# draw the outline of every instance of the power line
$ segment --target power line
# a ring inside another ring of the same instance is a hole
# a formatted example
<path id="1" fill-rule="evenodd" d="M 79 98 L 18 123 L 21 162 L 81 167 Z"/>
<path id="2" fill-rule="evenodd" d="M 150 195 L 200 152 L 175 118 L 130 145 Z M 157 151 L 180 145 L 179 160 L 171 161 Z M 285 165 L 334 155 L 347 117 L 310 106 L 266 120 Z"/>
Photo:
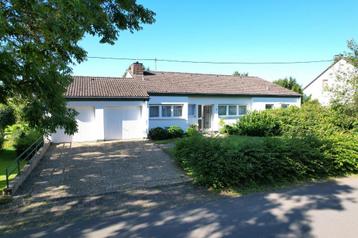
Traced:
<path id="1" fill-rule="evenodd" d="M 155 63 L 159 62 L 180 63 L 204 64 L 236 65 L 245 65 L 243 64 L 250 65 L 266 65 L 293 64 L 300 64 L 321 63 L 330 62 L 334 61 L 332 59 L 318 60 L 296 61 L 265 61 L 257 62 L 251 61 L 253 62 L 247 61 L 206 61 L 184 60 L 168 59 L 146 58 L 137 58 L 117 57 L 113 57 L 93 56 L 89 56 L 88 58 L 92 59 L 113 60 L 139 61 L 154 61 Z"/>

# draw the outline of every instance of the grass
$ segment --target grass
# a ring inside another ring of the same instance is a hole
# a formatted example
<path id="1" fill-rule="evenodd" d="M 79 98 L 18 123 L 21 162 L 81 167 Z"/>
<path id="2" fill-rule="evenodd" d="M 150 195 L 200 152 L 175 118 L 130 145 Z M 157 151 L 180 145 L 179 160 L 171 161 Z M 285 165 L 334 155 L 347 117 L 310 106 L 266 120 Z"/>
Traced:
<path id="1" fill-rule="evenodd" d="M 152 141 L 157 144 L 167 144 L 174 143 L 174 144 L 179 140 L 182 138 L 172 138 L 172 139 L 156 140 Z"/>
<path id="2" fill-rule="evenodd" d="M 15 168 L 16 164 L 15 160 L 16 156 L 16 152 L 14 147 L 9 143 L 5 141 L 3 150 L 0 151 L 0 190 L 1 190 L 6 187 L 6 174 L 5 169 L 9 167 L 14 168 Z M 15 179 L 17 170 L 13 170 L 15 171 L 10 175 L 10 180 Z M 22 169 L 22 167 L 26 164 L 26 161 L 21 161 L 20 165 Z"/>

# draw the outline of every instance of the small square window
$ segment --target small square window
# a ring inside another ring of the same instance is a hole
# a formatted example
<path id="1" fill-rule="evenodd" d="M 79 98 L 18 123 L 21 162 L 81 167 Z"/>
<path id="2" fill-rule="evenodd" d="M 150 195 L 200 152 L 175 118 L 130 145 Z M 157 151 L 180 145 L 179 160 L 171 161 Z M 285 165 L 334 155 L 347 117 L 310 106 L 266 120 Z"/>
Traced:
<path id="1" fill-rule="evenodd" d="M 239 115 L 243 115 L 247 114 L 247 106 L 245 105 L 241 105 L 243 106 L 239 106 Z"/>
<path id="2" fill-rule="evenodd" d="M 272 109 L 274 105 L 272 104 L 265 104 L 265 109 Z"/>
<path id="3" fill-rule="evenodd" d="M 218 108 L 218 114 L 221 116 L 223 116 L 227 115 L 227 106 L 225 105 L 219 105 Z"/>
<path id="4" fill-rule="evenodd" d="M 171 117 L 171 106 L 169 105 L 170 106 L 166 105 L 163 105 L 162 108 L 162 117 Z"/>
<path id="5" fill-rule="evenodd" d="M 232 116 L 237 115 L 237 106 L 235 105 L 229 105 L 229 115 Z"/>
<path id="6" fill-rule="evenodd" d="M 281 104 L 281 108 L 288 108 L 289 106 L 289 104 Z"/>
<path id="7" fill-rule="evenodd" d="M 182 105 L 176 105 L 174 106 L 173 107 L 173 113 L 174 117 L 181 117 L 182 115 Z"/>
<path id="8" fill-rule="evenodd" d="M 196 104 L 189 104 L 188 107 L 188 115 L 194 117 L 196 116 Z"/>
<path id="9" fill-rule="evenodd" d="M 159 117 L 159 106 L 150 106 L 149 109 L 149 116 L 152 117 Z"/>

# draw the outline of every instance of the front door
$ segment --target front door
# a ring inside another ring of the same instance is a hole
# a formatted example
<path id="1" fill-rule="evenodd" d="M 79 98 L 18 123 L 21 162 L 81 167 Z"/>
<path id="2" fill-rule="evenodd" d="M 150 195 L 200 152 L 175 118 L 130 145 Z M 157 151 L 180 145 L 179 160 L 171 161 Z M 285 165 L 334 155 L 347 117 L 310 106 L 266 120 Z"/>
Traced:
<path id="1" fill-rule="evenodd" d="M 209 129 L 211 128 L 212 112 L 212 105 L 198 105 L 198 125 L 200 130 L 204 130 Z"/>

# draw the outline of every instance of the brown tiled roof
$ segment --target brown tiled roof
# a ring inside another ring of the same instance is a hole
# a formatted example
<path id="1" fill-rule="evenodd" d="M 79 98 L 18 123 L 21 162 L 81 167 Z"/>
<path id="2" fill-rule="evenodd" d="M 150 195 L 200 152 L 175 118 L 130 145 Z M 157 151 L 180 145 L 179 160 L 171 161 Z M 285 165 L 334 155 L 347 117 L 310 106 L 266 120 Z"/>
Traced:
<path id="1" fill-rule="evenodd" d="M 68 98 L 148 98 L 147 91 L 142 84 L 137 81 L 133 79 L 128 79 L 109 77 L 103 77 L 81 76 L 73 76 L 74 80 L 68 88 L 65 96 Z"/>
<path id="2" fill-rule="evenodd" d="M 147 98 L 151 95 L 205 95 L 224 95 L 253 96 L 289 96 L 298 97 L 301 95 L 297 93 L 257 77 L 242 77 L 226 75 L 203 74 L 168 72 L 149 71 L 144 73 L 144 76 L 140 75 L 136 75 L 133 79 L 106 77 L 74 76 L 74 81 L 69 87 L 66 94 L 66 98 Z"/>
<path id="3" fill-rule="evenodd" d="M 257 77 L 242 77 L 227 75 L 204 74 L 169 72 L 157 72 L 147 72 L 144 76 L 144 80 L 141 80 L 142 76 L 137 76 L 137 81 L 142 81 L 147 89 L 149 94 L 194 94 L 225 95 L 236 95 L 259 96 L 301 96 L 297 93 Z"/>

